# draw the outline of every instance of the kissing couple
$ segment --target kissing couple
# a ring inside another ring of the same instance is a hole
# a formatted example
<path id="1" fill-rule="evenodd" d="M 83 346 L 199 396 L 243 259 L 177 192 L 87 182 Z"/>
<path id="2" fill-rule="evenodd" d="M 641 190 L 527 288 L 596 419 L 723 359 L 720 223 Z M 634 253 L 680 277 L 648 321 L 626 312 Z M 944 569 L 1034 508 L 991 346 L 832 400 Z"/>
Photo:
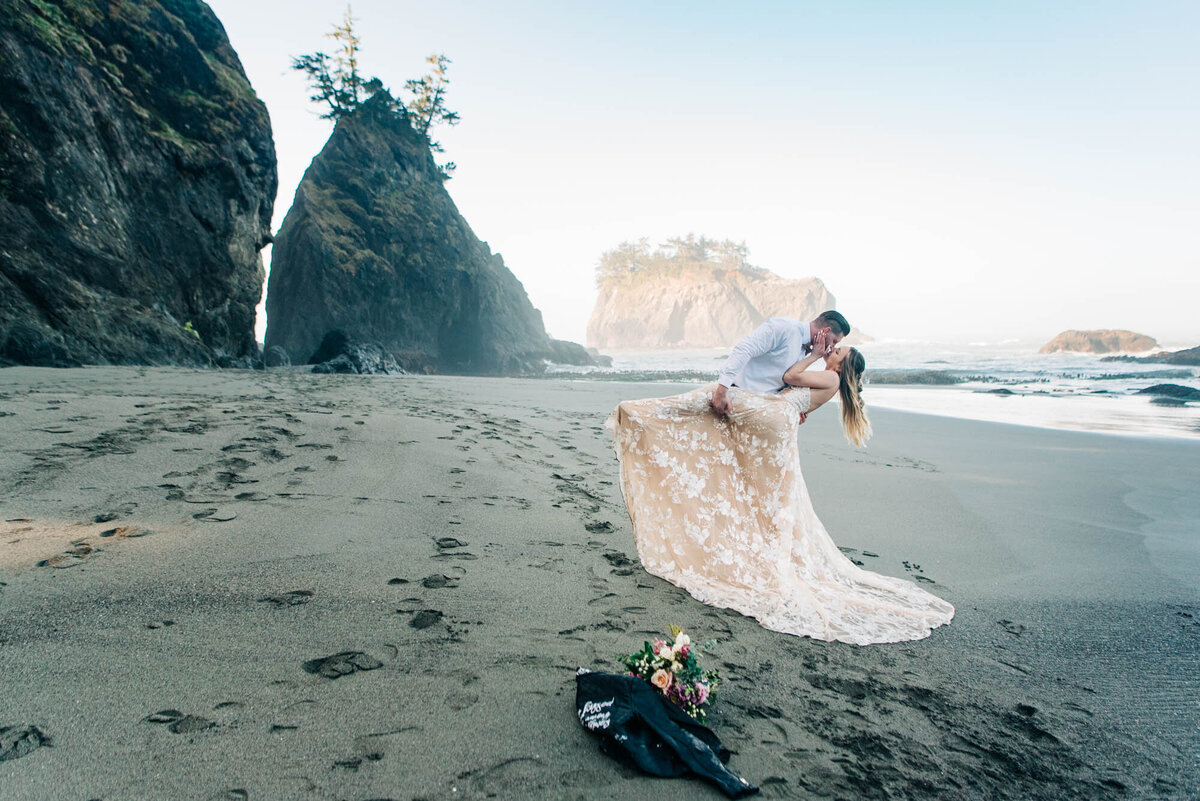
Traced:
<path id="1" fill-rule="evenodd" d="M 843 314 L 827 310 L 809 322 L 783 317 L 769 318 L 736 345 L 715 382 L 676 396 L 621 402 L 609 419 L 620 464 L 620 485 L 633 526 L 639 558 L 645 570 L 680 587 L 705 604 L 734 609 L 777 632 L 860 645 L 921 639 L 953 618 L 953 606 L 908 581 L 863 570 L 841 553 L 816 515 L 800 469 L 799 428 L 808 415 L 838 397 L 844 433 L 852 444 L 862 447 L 873 433 L 862 398 L 865 360 L 857 349 L 839 344 L 852 330 Z"/>

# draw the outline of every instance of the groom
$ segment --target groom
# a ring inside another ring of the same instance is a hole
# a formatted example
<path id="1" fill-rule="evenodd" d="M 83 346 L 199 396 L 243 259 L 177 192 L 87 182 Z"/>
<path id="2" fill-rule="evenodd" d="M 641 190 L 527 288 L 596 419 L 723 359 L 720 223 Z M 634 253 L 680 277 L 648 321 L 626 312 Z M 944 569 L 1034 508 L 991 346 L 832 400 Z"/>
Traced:
<path id="1" fill-rule="evenodd" d="M 733 386 L 759 393 L 774 393 L 786 388 L 782 378 L 785 371 L 812 351 L 814 340 L 824 331 L 825 352 L 817 355 L 826 356 L 851 330 L 849 323 L 839 312 L 831 310 L 823 312 L 809 323 L 783 317 L 774 317 L 765 321 L 735 346 L 719 374 L 717 387 L 711 399 L 711 407 L 719 414 L 728 414 L 732 408 L 727 394 L 728 387 Z"/>

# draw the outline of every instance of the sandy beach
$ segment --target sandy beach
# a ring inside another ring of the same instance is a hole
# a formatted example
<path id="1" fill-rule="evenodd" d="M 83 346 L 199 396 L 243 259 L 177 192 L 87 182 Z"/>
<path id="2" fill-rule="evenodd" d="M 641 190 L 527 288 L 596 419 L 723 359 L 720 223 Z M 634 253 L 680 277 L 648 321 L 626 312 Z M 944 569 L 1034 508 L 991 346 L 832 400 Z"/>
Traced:
<path id="1" fill-rule="evenodd" d="M 734 753 L 730 766 L 773 798 L 1185 799 L 1200 795 L 1200 441 L 1088 434 L 875 410 L 875 438 L 862 453 L 844 443 L 834 410 L 816 412 L 802 428 L 803 470 L 818 512 L 837 544 L 871 570 L 911 579 L 956 605 L 956 618 L 923 642 L 861 647 L 779 635 L 734 612 L 706 607 L 640 568 L 603 421 L 618 400 L 676 394 L 681 385 L 142 368 L 16 369 L 0 370 L 0 665 L 7 681 L 0 708 L 0 796 L 6 799 L 625 799 L 723 796 L 700 781 L 648 779 L 605 758 L 573 714 L 575 669 L 618 670 L 614 658 L 675 623 L 716 644 L 704 659 L 727 679 L 709 723 Z"/>

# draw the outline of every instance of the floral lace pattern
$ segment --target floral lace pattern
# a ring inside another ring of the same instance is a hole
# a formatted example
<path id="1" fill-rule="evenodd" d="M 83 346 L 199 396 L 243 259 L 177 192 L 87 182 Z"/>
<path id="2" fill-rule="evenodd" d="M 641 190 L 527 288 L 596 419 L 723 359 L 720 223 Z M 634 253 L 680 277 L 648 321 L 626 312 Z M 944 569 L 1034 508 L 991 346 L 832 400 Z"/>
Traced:
<path id="1" fill-rule="evenodd" d="M 620 403 L 609 420 L 620 465 L 621 487 L 635 533 L 639 558 L 646 571 L 681 587 L 702 603 L 735 609 L 774 631 L 859 645 L 920 639 L 953 618 L 953 606 L 905 580 L 880 575 L 856 567 L 836 546 L 815 513 L 800 470 L 798 437 L 799 415 L 810 407 L 810 391 L 804 387 L 769 396 L 731 388 L 732 415 L 719 417 L 708 407 L 715 383 L 677 396 Z"/>

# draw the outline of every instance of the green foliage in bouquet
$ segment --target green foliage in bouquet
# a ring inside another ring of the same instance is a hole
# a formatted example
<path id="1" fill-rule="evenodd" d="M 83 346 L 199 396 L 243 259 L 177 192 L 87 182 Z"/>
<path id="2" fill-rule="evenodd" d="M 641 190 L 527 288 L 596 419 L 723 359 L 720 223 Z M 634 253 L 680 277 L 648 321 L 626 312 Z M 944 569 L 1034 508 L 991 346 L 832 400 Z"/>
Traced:
<path id="1" fill-rule="evenodd" d="M 690 638 L 680 627 L 670 625 L 671 641 L 656 638 L 651 642 L 645 642 L 641 650 L 618 659 L 632 675 L 645 680 L 669 701 L 701 723 L 706 723 L 706 710 L 712 702 L 720 680 L 718 670 L 704 671 L 697 661 Z M 710 641 L 701 646 L 704 650 L 714 643 Z"/>

